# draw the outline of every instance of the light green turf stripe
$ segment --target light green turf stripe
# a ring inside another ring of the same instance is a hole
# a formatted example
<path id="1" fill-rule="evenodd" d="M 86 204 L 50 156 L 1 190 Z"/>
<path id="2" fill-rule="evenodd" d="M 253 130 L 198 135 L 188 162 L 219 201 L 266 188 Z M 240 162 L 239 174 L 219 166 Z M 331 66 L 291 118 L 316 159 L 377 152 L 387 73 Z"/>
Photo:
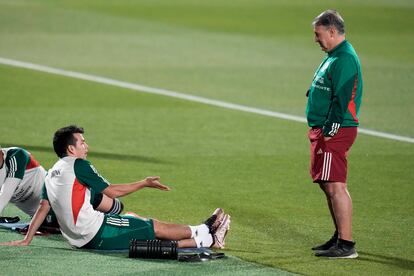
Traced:
<path id="1" fill-rule="evenodd" d="M 0 57 L 0 64 L 34 70 L 68 77 L 90 81 L 109 85 L 133 90 L 135 91 L 161 95 L 211 105 L 228 109 L 235 110 L 257 114 L 282 119 L 304 123 L 306 122 L 306 118 L 299 116 L 246 106 L 197 96 L 192 95 L 168 90 L 164 89 L 145 86 L 138 84 L 131 83 L 112 79 L 94 75 L 88 74 L 56 68 L 10 59 Z M 389 139 L 403 142 L 414 143 L 414 138 L 410 137 L 397 135 L 378 131 L 359 128 L 359 133 L 361 133 L 377 137 Z"/>

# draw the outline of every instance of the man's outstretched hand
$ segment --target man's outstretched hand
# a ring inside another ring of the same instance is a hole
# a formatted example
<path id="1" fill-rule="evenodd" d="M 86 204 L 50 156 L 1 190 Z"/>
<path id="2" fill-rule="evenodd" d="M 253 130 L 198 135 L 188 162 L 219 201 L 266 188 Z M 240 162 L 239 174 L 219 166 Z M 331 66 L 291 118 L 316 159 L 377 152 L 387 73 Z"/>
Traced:
<path id="1" fill-rule="evenodd" d="M 153 177 L 149 177 L 145 178 L 146 186 L 147 187 L 159 189 L 165 191 L 170 191 L 171 189 L 171 188 L 159 182 L 160 177 L 158 176 L 151 176 Z"/>

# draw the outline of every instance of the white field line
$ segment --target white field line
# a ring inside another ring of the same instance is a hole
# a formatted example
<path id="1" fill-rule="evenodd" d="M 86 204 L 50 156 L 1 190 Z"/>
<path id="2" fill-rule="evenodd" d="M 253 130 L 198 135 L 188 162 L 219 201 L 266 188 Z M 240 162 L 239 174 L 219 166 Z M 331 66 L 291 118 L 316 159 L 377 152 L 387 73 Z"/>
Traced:
<path id="1" fill-rule="evenodd" d="M 306 118 L 299 116 L 293 115 L 262 109 L 216 100 L 182 93 L 159 88 L 150 87 L 132 83 L 112 79 L 89 74 L 65 70 L 16 60 L 4 58 L 0 57 L 0 64 L 6 65 L 38 71 L 63 76 L 114 86 L 133 90 L 139 92 L 143 92 L 177 98 L 189 101 L 201 103 L 233 110 L 235 110 L 257 114 L 282 119 L 304 123 L 306 122 Z M 359 128 L 359 133 L 403 142 L 414 143 L 414 138 L 410 137 L 397 135 L 378 131 L 361 128 Z"/>

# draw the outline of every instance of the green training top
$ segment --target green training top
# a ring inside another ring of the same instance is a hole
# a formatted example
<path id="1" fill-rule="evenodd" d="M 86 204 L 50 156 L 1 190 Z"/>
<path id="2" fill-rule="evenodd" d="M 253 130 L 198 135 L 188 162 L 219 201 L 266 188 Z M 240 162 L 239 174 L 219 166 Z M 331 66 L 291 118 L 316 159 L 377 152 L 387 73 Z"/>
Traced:
<path id="1" fill-rule="evenodd" d="M 334 136 L 338 131 L 340 127 L 359 126 L 359 111 L 362 97 L 363 85 L 361 69 L 359 59 L 352 45 L 346 39 L 327 54 L 315 73 L 313 80 L 307 95 L 308 101 L 306 111 L 307 119 L 309 127 L 322 127 L 324 136 Z"/>
<path id="2" fill-rule="evenodd" d="M 89 188 L 91 193 L 91 205 L 96 193 L 102 193 L 103 190 L 107 188 L 110 184 L 96 169 L 88 160 L 80 159 L 82 158 L 77 158 L 74 163 L 73 171 L 74 173 L 74 178 L 78 180 L 80 184 L 81 184 Z M 48 198 L 47 191 L 45 185 L 43 185 L 42 193 L 41 198 L 44 199 L 49 200 Z M 52 172 L 52 178 L 54 173 Z"/>
<path id="3" fill-rule="evenodd" d="M 27 166 L 28 165 L 30 161 L 30 157 L 28 153 L 24 150 L 20 148 L 15 147 L 13 148 L 8 148 L 7 155 L 5 159 L 5 164 L 7 169 L 7 173 L 6 177 L 9 178 L 16 178 L 21 180 L 25 177 L 24 176 Z"/>

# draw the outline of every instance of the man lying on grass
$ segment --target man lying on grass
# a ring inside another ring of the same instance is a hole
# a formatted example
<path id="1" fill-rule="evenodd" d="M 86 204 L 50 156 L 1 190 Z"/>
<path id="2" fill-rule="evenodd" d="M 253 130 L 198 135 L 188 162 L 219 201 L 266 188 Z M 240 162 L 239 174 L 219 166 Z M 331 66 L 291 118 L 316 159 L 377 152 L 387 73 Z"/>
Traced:
<path id="1" fill-rule="evenodd" d="M 230 223 L 230 216 L 224 212 L 221 208 L 217 208 L 211 217 L 207 219 L 204 223 L 197 226 L 192 226 L 166 223 L 153 219 L 146 219 L 132 213 L 125 215 L 107 214 L 94 210 L 90 200 L 94 193 L 102 193 L 110 198 L 121 197 L 146 187 L 169 191 L 169 187 L 160 183 L 158 177 L 148 177 L 143 180 L 128 184 L 109 184 L 107 180 L 100 175 L 90 162 L 86 160 L 88 148 L 83 135 L 83 128 L 72 125 L 57 130 L 53 139 L 54 150 L 60 159 L 55 164 L 48 172 L 43 189 L 40 205 L 30 224 L 28 232 L 23 240 L 4 243 L 1 245 L 29 245 L 37 230 L 51 208 L 55 212 L 62 234 L 72 246 L 80 248 L 110 250 L 125 249 L 129 248 L 130 239 L 147 240 L 156 239 L 173 240 L 178 240 L 178 247 L 205 247 L 224 248 L 225 239 Z"/>

